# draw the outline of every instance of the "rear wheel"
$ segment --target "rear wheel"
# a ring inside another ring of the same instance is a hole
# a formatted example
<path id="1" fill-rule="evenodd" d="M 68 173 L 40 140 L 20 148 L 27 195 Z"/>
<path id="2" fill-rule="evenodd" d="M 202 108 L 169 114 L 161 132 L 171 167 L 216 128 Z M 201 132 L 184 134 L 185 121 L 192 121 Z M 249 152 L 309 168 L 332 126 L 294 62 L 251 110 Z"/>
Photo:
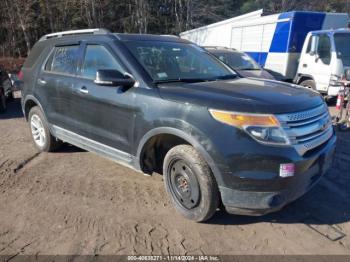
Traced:
<path id="1" fill-rule="evenodd" d="M 0 113 L 5 112 L 7 107 L 6 102 L 6 97 L 2 88 L 0 88 Z"/>
<path id="2" fill-rule="evenodd" d="M 61 144 L 61 142 L 51 135 L 48 125 L 48 124 L 41 110 L 37 105 L 30 110 L 29 115 L 29 123 L 32 136 L 35 145 L 40 151 L 51 152 L 57 150 Z"/>
<path id="3" fill-rule="evenodd" d="M 169 150 L 164 160 L 163 171 L 165 186 L 168 193 L 176 209 L 186 218 L 200 222 L 205 221 L 212 217 L 219 205 L 219 193 L 217 184 L 209 166 L 200 154 L 190 145 L 180 145 Z"/>

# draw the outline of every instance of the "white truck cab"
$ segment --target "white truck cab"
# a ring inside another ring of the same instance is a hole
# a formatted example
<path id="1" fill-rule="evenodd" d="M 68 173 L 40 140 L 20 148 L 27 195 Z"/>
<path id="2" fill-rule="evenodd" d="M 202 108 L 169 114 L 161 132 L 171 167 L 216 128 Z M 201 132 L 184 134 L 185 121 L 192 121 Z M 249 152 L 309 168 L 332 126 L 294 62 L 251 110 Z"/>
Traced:
<path id="1" fill-rule="evenodd" d="M 345 71 L 350 68 L 350 29 L 338 29 L 336 30 L 325 30 L 309 32 L 305 40 L 300 57 L 296 77 L 293 82 L 316 90 L 330 97 L 337 96 L 340 86 L 338 82 Z"/>

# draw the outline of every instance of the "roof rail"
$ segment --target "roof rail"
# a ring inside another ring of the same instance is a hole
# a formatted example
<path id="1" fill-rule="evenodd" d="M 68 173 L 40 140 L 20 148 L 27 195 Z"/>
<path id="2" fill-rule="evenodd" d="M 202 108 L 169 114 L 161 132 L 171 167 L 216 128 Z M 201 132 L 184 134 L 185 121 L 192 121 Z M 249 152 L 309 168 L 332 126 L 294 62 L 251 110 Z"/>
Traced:
<path id="1" fill-rule="evenodd" d="M 75 35 L 86 34 L 109 34 L 110 32 L 109 30 L 101 28 L 97 28 L 95 29 L 91 29 L 73 30 L 60 32 L 48 34 L 41 37 L 39 41 L 42 41 L 53 38 L 57 38 L 65 36 Z"/>
<path id="2" fill-rule="evenodd" d="M 180 38 L 179 36 L 170 34 L 162 34 L 161 36 L 167 37 L 171 37 Z"/>

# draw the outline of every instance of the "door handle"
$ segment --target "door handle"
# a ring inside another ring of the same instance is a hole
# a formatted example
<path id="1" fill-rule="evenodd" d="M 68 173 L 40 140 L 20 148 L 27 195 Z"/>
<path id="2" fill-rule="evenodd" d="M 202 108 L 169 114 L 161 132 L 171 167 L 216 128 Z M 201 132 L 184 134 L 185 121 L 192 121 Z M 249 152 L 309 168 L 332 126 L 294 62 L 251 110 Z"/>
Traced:
<path id="1" fill-rule="evenodd" d="M 84 94 L 88 94 L 89 93 L 88 89 L 84 86 L 80 88 L 79 91 Z"/>
<path id="2" fill-rule="evenodd" d="M 303 64 L 303 67 L 306 68 L 307 66 L 307 64 Z"/>
<path id="3" fill-rule="evenodd" d="M 48 83 L 43 79 L 39 78 L 38 81 L 39 84 L 44 85 Z"/>

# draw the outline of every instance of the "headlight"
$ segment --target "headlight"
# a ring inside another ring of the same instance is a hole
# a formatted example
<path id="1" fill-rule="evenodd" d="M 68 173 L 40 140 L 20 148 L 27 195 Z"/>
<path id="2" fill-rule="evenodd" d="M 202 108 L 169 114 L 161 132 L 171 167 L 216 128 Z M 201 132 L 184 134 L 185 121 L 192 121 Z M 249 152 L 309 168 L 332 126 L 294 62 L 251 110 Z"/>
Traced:
<path id="1" fill-rule="evenodd" d="M 209 111 L 214 119 L 225 124 L 233 126 L 242 129 L 258 142 L 267 144 L 278 145 L 290 145 L 290 142 L 285 132 L 282 128 L 278 120 L 274 115 L 256 114 L 249 114 L 243 113 L 222 111 L 210 109 Z"/>

